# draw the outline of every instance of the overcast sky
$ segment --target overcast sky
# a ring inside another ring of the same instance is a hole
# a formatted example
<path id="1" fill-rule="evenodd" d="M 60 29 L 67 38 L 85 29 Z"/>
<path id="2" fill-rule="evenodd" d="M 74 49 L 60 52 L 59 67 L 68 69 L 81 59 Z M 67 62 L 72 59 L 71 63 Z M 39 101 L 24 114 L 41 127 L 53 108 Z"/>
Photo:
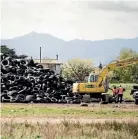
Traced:
<path id="1" fill-rule="evenodd" d="M 101 1 L 96 1 L 90 0 L 92 1 L 81 0 L 79 1 L 73 0 L 18 0 L 1 0 L 1 29 L 2 35 L 1 33 L 2 38 L 12 38 L 16 36 L 20 36 L 33 31 L 45 33 L 48 33 L 52 35 L 65 40 L 78 39 L 96 40 L 116 38 L 129 38 L 138 37 L 138 1 L 106 1 L 105 0 Z"/>

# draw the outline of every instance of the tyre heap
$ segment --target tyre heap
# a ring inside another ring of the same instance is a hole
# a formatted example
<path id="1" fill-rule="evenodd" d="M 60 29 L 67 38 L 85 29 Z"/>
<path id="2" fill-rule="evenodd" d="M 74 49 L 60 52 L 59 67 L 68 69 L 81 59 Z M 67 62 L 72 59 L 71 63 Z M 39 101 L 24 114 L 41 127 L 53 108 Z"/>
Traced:
<path id="1" fill-rule="evenodd" d="M 72 87 L 73 81 L 69 80 L 66 80 L 59 75 L 57 74 L 53 71 L 49 69 L 44 69 L 43 66 L 36 63 L 31 59 L 30 60 L 22 59 L 20 60 L 14 59 L 10 57 L 2 57 L 1 60 L 1 102 L 12 102 L 27 103 L 31 102 L 36 103 L 79 103 L 80 99 L 72 94 Z"/>

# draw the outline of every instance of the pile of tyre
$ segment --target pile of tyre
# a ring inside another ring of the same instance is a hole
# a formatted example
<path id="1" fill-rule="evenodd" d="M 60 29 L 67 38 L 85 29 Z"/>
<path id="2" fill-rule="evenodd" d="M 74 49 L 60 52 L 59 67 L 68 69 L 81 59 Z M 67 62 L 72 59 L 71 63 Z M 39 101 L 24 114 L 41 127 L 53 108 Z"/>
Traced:
<path id="1" fill-rule="evenodd" d="M 131 95 L 133 96 L 135 104 L 138 105 L 138 85 L 134 85 L 132 90 L 131 91 Z"/>
<path id="2" fill-rule="evenodd" d="M 66 80 L 59 75 L 57 74 L 53 71 L 49 69 L 44 69 L 42 65 L 35 63 L 32 59 L 26 60 L 28 59 L 14 59 L 10 57 L 1 57 L 1 102 L 7 102 L 16 103 L 14 102 L 23 103 L 31 103 L 29 102 L 38 103 L 80 103 L 80 101 L 79 97 L 72 94 L 72 87 L 73 81 L 69 80 Z"/>

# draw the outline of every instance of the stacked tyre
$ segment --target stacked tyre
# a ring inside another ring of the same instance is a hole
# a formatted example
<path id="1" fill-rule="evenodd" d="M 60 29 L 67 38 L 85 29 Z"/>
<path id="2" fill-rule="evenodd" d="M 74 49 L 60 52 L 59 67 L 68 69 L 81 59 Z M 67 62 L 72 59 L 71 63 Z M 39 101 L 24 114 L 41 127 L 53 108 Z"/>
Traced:
<path id="1" fill-rule="evenodd" d="M 72 93 L 72 87 L 73 81 L 69 80 L 66 80 L 59 75 L 57 74 L 53 71 L 49 69 L 44 69 L 43 66 L 36 63 L 31 59 L 30 60 L 24 59 L 17 60 L 10 57 L 4 57 L 4 55 L 1 59 L 1 102 L 7 102 L 16 103 L 14 102 L 27 103 L 31 102 L 40 103 L 68 103 L 71 97 L 74 103 L 76 102 Z"/>

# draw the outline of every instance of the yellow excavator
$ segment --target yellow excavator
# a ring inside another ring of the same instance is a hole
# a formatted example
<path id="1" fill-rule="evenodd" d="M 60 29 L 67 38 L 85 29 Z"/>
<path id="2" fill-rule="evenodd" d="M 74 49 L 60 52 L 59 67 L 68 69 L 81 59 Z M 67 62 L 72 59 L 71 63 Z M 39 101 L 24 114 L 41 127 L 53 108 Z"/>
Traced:
<path id="1" fill-rule="evenodd" d="M 104 67 L 103 68 L 98 74 L 94 72 L 90 73 L 89 77 L 88 78 L 88 82 L 84 83 L 77 83 L 77 82 L 73 84 L 73 89 L 72 89 L 74 94 L 82 96 L 82 102 L 89 102 L 92 98 L 96 98 L 100 100 L 99 101 L 104 103 L 108 103 L 112 102 L 112 97 L 111 95 L 107 93 L 109 88 L 109 82 L 110 84 L 109 77 L 109 72 L 114 70 L 115 69 L 120 68 L 124 68 L 129 66 L 132 65 L 138 64 L 138 58 L 130 58 L 128 59 L 122 60 L 118 61 L 118 60 L 110 62 L 109 64 Z"/>

